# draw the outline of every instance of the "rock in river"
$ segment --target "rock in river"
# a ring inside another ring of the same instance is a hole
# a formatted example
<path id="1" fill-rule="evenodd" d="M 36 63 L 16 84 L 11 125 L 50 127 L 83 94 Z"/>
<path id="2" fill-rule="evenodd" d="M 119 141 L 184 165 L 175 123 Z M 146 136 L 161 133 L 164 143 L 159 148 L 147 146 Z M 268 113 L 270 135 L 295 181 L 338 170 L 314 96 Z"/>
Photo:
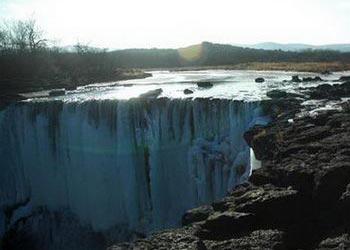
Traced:
<path id="1" fill-rule="evenodd" d="M 255 81 L 257 83 L 261 83 L 265 82 L 265 79 L 260 77 L 258 78 L 256 78 Z"/>
<path id="2" fill-rule="evenodd" d="M 213 86 L 213 84 L 209 82 L 198 82 L 197 85 L 198 87 L 203 88 L 212 88 Z"/>

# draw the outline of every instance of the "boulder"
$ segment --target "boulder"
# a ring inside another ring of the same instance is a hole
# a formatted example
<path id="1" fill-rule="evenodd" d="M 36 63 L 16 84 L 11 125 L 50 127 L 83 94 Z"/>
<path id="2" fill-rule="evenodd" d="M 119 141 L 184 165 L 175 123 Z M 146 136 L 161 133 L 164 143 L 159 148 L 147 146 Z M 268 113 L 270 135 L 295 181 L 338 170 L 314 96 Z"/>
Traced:
<path id="1" fill-rule="evenodd" d="M 292 82 L 298 83 L 302 82 L 298 75 L 294 75 L 296 76 L 292 76 Z"/>
<path id="2" fill-rule="evenodd" d="M 209 82 L 198 82 L 197 85 L 198 87 L 203 88 L 212 88 L 213 86 L 213 84 Z"/>
<path id="3" fill-rule="evenodd" d="M 189 89 L 186 89 L 183 91 L 185 95 L 193 94 L 194 92 L 193 91 Z"/>
<path id="4" fill-rule="evenodd" d="M 304 82 L 316 82 L 323 81 L 323 79 L 321 77 L 317 76 L 315 77 L 305 77 L 301 80 Z"/>
<path id="5" fill-rule="evenodd" d="M 257 78 L 255 80 L 256 83 L 261 83 L 265 82 L 265 79 L 261 77 Z"/>
<path id="6" fill-rule="evenodd" d="M 141 98 L 148 99 L 153 99 L 158 97 L 163 91 L 160 87 L 159 89 L 152 90 L 140 95 L 139 97 Z"/>
<path id="7" fill-rule="evenodd" d="M 280 90 L 274 90 L 267 92 L 266 95 L 271 98 L 286 98 L 287 96 L 287 92 Z"/>

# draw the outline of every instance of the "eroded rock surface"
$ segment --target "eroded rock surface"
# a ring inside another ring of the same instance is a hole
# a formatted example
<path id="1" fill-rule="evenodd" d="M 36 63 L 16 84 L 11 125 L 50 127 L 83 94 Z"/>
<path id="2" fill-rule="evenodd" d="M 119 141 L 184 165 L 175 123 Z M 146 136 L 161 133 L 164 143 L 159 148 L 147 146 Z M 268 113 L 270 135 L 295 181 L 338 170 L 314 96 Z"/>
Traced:
<path id="1" fill-rule="evenodd" d="M 253 149 L 257 159 L 262 161 L 262 168 L 255 170 L 247 183 L 238 186 L 223 199 L 210 205 L 188 211 L 183 218 L 185 227 L 158 233 L 132 243 L 127 243 L 114 246 L 109 250 L 130 249 L 350 249 L 349 236 L 350 218 L 350 113 L 345 109 L 321 110 L 308 115 L 300 115 L 310 112 L 301 103 L 309 96 L 326 96 L 326 98 L 335 99 L 350 95 L 348 82 L 336 86 L 324 85 L 308 90 L 305 98 L 293 97 L 285 93 L 275 92 L 274 99 L 264 104 L 266 109 L 274 119 L 268 126 L 255 126 L 245 134 L 246 141 Z"/>

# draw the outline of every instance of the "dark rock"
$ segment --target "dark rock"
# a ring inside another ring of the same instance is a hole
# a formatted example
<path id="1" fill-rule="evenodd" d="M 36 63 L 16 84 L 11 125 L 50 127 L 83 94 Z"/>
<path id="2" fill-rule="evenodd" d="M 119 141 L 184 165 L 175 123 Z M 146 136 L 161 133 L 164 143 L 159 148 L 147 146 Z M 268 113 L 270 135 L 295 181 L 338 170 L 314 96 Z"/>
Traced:
<path id="1" fill-rule="evenodd" d="M 323 79 L 321 77 L 317 76 L 315 77 L 305 77 L 301 80 L 304 82 L 316 82 L 323 81 Z"/>
<path id="2" fill-rule="evenodd" d="M 339 85 L 335 85 L 323 84 L 311 89 L 309 92 L 310 92 L 310 98 L 313 99 L 323 99 L 338 100 L 343 97 L 349 96 L 350 94 L 350 82 L 345 82 Z"/>
<path id="3" fill-rule="evenodd" d="M 249 129 L 244 135 L 245 140 L 254 151 L 257 159 L 262 161 L 262 168 L 254 170 L 248 182 L 238 186 L 229 192 L 226 197 L 208 206 L 188 211 L 183 218 L 188 227 L 166 231 L 136 242 L 126 244 L 127 248 L 114 248 L 118 249 L 206 249 L 350 249 L 348 232 L 350 225 L 350 112 L 335 110 L 318 111 L 318 116 L 299 116 L 300 112 L 306 113 L 311 109 L 307 106 L 302 106 L 300 98 L 292 98 L 287 92 L 271 92 L 272 99 L 260 103 L 265 111 L 273 118 L 267 126 L 257 125 Z M 324 96 L 327 100 L 342 97 L 350 96 L 350 83 L 346 82 L 338 85 L 323 84 L 317 87 L 302 90 L 312 96 Z"/>
<path id="4" fill-rule="evenodd" d="M 77 88 L 77 86 L 73 85 L 69 86 L 67 86 L 66 85 L 65 90 L 70 91 L 76 90 Z"/>
<path id="5" fill-rule="evenodd" d="M 313 80 L 316 81 L 323 81 L 323 79 L 321 77 L 317 76 L 316 77 L 315 76 Z"/>
<path id="6" fill-rule="evenodd" d="M 331 71 L 327 70 L 323 71 L 320 73 L 323 75 L 330 75 L 333 73 Z"/>
<path id="7" fill-rule="evenodd" d="M 348 234 L 343 234 L 343 235 L 336 237 L 332 238 L 328 238 L 322 241 L 316 249 L 319 250 L 343 250 L 350 249 L 350 238 Z"/>
<path id="8" fill-rule="evenodd" d="M 267 94 L 266 95 L 271 98 L 286 98 L 287 96 L 287 92 L 280 90 L 274 90 L 267 92 Z"/>
<path id="9" fill-rule="evenodd" d="M 242 213 L 231 211 L 226 211 L 224 212 L 217 212 L 208 217 L 201 226 L 201 230 L 200 230 L 195 234 L 201 238 L 212 240 L 223 240 L 232 238 L 235 234 L 240 233 L 249 232 L 249 230 L 252 230 L 256 221 L 253 214 L 246 213 Z"/>
<path id="10" fill-rule="evenodd" d="M 185 95 L 191 94 L 195 93 L 193 91 L 189 89 L 185 89 L 184 92 Z"/>
<path id="11" fill-rule="evenodd" d="M 183 215 L 182 221 L 182 225 L 186 226 L 192 223 L 202 221 L 208 218 L 214 211 L 212 206 L 204 205 L 206 206 L 203 206 L 189 210 Z"/>
<path id="12" fill-rule="evenodd" d="M 66 91 L 65 93 L 65 90 L 53 90 L 49 92 L 49 96 L 60 96 L 65 95 Z"/>
<path id="13" fill-rule="evenodd" d="M 341 106 L 344 112 L 349 113 L 350 113 L 350 101 L 348 101 L 343 103 L 342 102 Z"/>
<path id="14" fill-rule="evenodd" d="M 292 82 L 298 83 L 302 82 L 298 75 L 294 75 L 296 76 L 292 76 Z"/>
<path id="15" fill-rule="evenodd" d="M 152 90 L 140 95 L 139 97 L 141 98 L 148 99 L 152 99 L 156 98 L 160 95 L 161 95 L 163 91 L 160 87 L 159 89 Z"/>
<path id="16" fill-rule="evenodd" d="M 317 85 L 317 89 L 321 91 L 329 91 L 333 89 L 333 86 L 329 84 L 322 84 L 318 86 Z"/>
<path id="17" fill-rule="evenodd" d="M 198 87 L 203 88 L 212 88 L 213 86 L 213 84 L 209 82 L 198 82 L 197 85 Z"/>
<path id="18" fill-rule="evenodd" d="M 207 241 L 205 242 L 208 249 L 234 250 L 249 249 L 258 249 L 281 250 L 288 249 L 284 242 L 284 232 L 276 230 L 257 230 L 246 236 L 232 239 L 224 241 Z"/>
<path id="19" fill-rule="evenodd" d="M 127 83 L 129 84 L 120 84 L 119 86 L 119 84 L 116 86 L 130 87 L 134 86 L 134 84 Z"/>
<path id="20" fill-rule="evenodd" d="M 188 250 L 186 249 L 195 250 L 205 250 L 207 249 L 203 241 L 199 237 L 195 236 L 194 228 L 179 228 L 181 229 L 176 229 L 159 232 L 152 235 L 145 239 L 140 239 L 133 242 L 127 243 L 121 243 L 114 246 L 109 247 L 108 250 L 128 250 L 145 249 L 143 250 L 159 249 Z"/>
<path id="21" fill-rule="evenodd" d="M 292 101 L 292 98 L 304 98 L 304 96 L 300 94 L 285 92 L 287 91 L 277 90 L 271 90 L 266 93 L 267 96 L 273 99 L 284 98 L 290 98 Z"/>
<path id="22" fill-rule="evenodd" d="M 257 83 L 264 83 L 265 81 L 265 79 L 260 77 L 258 78 L 256 78 L 255 81 Z"/>
<path id="23" fill-rule="evenodd" d="M 343 82 L 348 81 L 350 81 L 350 76 L 341 76 L 339 79 L 339 81 Z"/>

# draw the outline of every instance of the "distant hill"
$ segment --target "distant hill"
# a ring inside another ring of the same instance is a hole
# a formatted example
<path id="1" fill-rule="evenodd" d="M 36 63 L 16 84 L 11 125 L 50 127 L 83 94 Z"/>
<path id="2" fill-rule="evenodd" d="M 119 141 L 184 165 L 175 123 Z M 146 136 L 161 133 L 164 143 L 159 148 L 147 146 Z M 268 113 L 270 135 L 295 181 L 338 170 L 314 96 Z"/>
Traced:
<path id="1" fill-rule="evenodd" d="M 264 42 L 266 43 L 261 43 L 250 45 L 234 44 L 234 46 L 238 46 L 240 47 L 256 49 L 271 50 L 293 51 L 296 52 L 296 51 L 311 50 L 328 50 L 344 52 L 350 52 L 350 44 L 340 44 L 318 45 L 301 44 L 295 43 L 285 44 L 269 42 Z"/>
<path id="2" fill-rule="evenodd" d="M 219 44 L 207 42 L 183 48 L 175 49 L 128 49 L 109 52 L 109 55 L 116 59 L 118 67 L 130 68 L 128 67 L 141 68 L 154 68 L 175 67 L 198 66 L 208 66 L 231 65 L 254 62 L 331 62 L 335 61 L 342 62 L 350 62 L 350 53 L 342 53 L 337 51 L 323 50 L 304 50 L 296 49 L 289 51 L 275 49 L 271 45 L 270 49 L 247 48 L 225 44 Z"/>

